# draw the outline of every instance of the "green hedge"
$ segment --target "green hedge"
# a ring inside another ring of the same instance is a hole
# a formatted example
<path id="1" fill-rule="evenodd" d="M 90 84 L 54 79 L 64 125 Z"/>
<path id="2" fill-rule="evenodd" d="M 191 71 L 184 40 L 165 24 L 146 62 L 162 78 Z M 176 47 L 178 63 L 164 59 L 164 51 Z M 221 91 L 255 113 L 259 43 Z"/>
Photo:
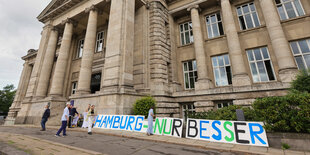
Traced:
<path id="1" fill-rule="evenodd" d="M 137 99 L 133 106 L 133 114 L 136 115 L 144 115 L 147 119 L 149 109 L 153 106 L 155 107 L 156 106 L 156 102 L 154 98 L 150 96 L 145 96 L 147 97 L 143 97 L 139 99 Z M 156 112 L 156 108 L 154 108 L 154 115 Z"/>
<path id="2" fill-rule="evenodd" d="M 280 97 L 268 97 L 256 100 L 253 105 L 254 111 L 257 116 L 258 116 L 258 120 L 265 121 L 265 127 L 268 131 L 287 132 L 310 133 L 310 94 L 305 92 L 300 92 L 296 91 L 288 94 L 288 95 Z"/>
<path id="3" fill-rule="evenodd" d="M 297 75 L 296 80 L 293 81 L 291 87 L 292 90 L 296 90 L 302 92 L 306 92 L 310 93 L 310 69 L 308 70 L 301 70 L 299 74 Z"/>

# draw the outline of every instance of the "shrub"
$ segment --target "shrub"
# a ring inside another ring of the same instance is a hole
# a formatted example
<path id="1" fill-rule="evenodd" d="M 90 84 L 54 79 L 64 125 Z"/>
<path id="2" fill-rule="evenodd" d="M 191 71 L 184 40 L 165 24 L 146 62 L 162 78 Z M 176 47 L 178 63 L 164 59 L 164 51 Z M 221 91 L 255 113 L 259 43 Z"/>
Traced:
<path id="1" fill-rule="evenodd" d="M 287 132 L 310 133 L 310 93 L 294 91 L 285 96 L 279 97 L 268 97 L 256 100 L 253 105 L 256 116 L 265 122 L 265 127 L 267 131 Z"/>
<path id="2" fill-rule="evenodd" d="M 156 102 L 154 98 L 150 96 L 145 96 L 147 97 L 143 97 L 139 99 L 137 99 L 133 106 L 133 114 L 136 115 L 142 115 L 146 117 L 148 116 L 148 112 L 151 107 L 154 106 L 155 108 Z M 156 110 L 154 107 L 154 115 Z"/>
<path id="3" fill-rule="evenodd" d="M 296 75 L 296 80 L 293 81 L 291 85 L 291 89 L 303 92 L 307 92 L 310 93 L 310 68 L 307 72 L 307 70 L 301 70 L 297 76 Z"/>
<path id="4" fill-rule="evenodd" d="M 250 107 L 245 107 L 233 105 L 219 109 L 215 111 L 213 110 L 205 112 L 198 112 L 190 114 L 189 113 L 189 118 L 201 119 L 220 120 L 237 120 L 236 114 L 236 110 L 238 109 L 242 109 L 244 112 L 245 119 L 248 121 L 259 120 L 255 114 L 253 109 L 249 108 Z"/>

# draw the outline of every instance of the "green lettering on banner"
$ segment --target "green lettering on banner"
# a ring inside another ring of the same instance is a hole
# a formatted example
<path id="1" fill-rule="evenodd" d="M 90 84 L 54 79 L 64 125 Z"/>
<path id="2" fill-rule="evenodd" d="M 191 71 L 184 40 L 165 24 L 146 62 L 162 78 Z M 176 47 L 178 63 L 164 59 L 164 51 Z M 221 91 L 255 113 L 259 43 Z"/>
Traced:
<path id="1" fill-rule="evenodd" d="M 154 130 L 154 133 L 156 133 L 156 130 L 158 127 L 159 131 L 158 129 L 160 135 L 161 134 L 162 134 L 164 123 L 164 119 L 162 119 L 161 126 L 160 125 L 159 119 L 157 118 L 156 118 Z"/>
<path id="2" fill-rule="evenodd" d="M 231 130 L 227 128 L 227 124 L 228 125 L 232 126 L 232 123 L 227 121 L 224 123 L 224 129 L 230 133 L 231 137 L 229 139 L 226 135 L 225 138 L 225 140 L 229 142 L 233 141 L 234 139 L 234 134 Z"/>
<path id="3" fill-rule="evenodd" d="M 170 135 L 171 134 L 172 124 L 172 118 L 171 120 L 169 132 L 166 132 L 166 129 L 167 119 L 165 119 L 164 128 L 163 133 L 166 135 Z"/>

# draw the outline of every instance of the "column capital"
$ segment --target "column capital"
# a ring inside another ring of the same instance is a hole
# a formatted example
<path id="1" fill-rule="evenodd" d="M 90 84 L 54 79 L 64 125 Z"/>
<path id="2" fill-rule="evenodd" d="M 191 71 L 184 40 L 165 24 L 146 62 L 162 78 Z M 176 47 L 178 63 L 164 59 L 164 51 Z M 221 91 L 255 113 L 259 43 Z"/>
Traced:
<path id="1" fill-rule="evenodd" d="M 94 5 L 91 5 L 91 6 L 85 9 L 85 13 L 90 13 L 88 12 L 94 11 L 99 13 L 99 9 Z"/>
<path id="2" fill-rule="evenodd" d="M 196 10 L 200 11 L 199 5 L 192 5 L 188 7 L 187 10 L 187 11 L 191 11 L 193 9 L 198 9 Z"/>
<path id="3" fill-rule="evenodd" d="M 56 32 L 59 33 L 60 31 L 61 30 L 57 27 L 55 26 L 53 26 L 51 30 Z"/>
<path id="4" fill-rule="evenodd" d="M 77 26 L 78 22 L 72 19 L 72 18 L 68 18 L 64 20 L 63 20 L 61 24 L 64 25 L 68 23 L 74 24 L 73 25 L 74 27 Z"/>

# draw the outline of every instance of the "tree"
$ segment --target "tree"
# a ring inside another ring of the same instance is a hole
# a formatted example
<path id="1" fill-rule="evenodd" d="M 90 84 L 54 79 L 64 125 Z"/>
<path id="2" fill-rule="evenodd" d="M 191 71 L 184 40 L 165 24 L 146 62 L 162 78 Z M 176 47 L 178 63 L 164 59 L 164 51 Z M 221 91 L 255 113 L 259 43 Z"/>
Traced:
<path id="1" fill-rule="evenodd" d="M 9 85 L 8 85 L 4 87 L 3 86 L 3 90 L 0 90 L 0 114 L 3 114 L 7 115 L 9 111 L 9 109 L 11 105 L 13 102 L 16 91 L 15 89 L 14 91 L 15 88 L 13 84 Z"/>

